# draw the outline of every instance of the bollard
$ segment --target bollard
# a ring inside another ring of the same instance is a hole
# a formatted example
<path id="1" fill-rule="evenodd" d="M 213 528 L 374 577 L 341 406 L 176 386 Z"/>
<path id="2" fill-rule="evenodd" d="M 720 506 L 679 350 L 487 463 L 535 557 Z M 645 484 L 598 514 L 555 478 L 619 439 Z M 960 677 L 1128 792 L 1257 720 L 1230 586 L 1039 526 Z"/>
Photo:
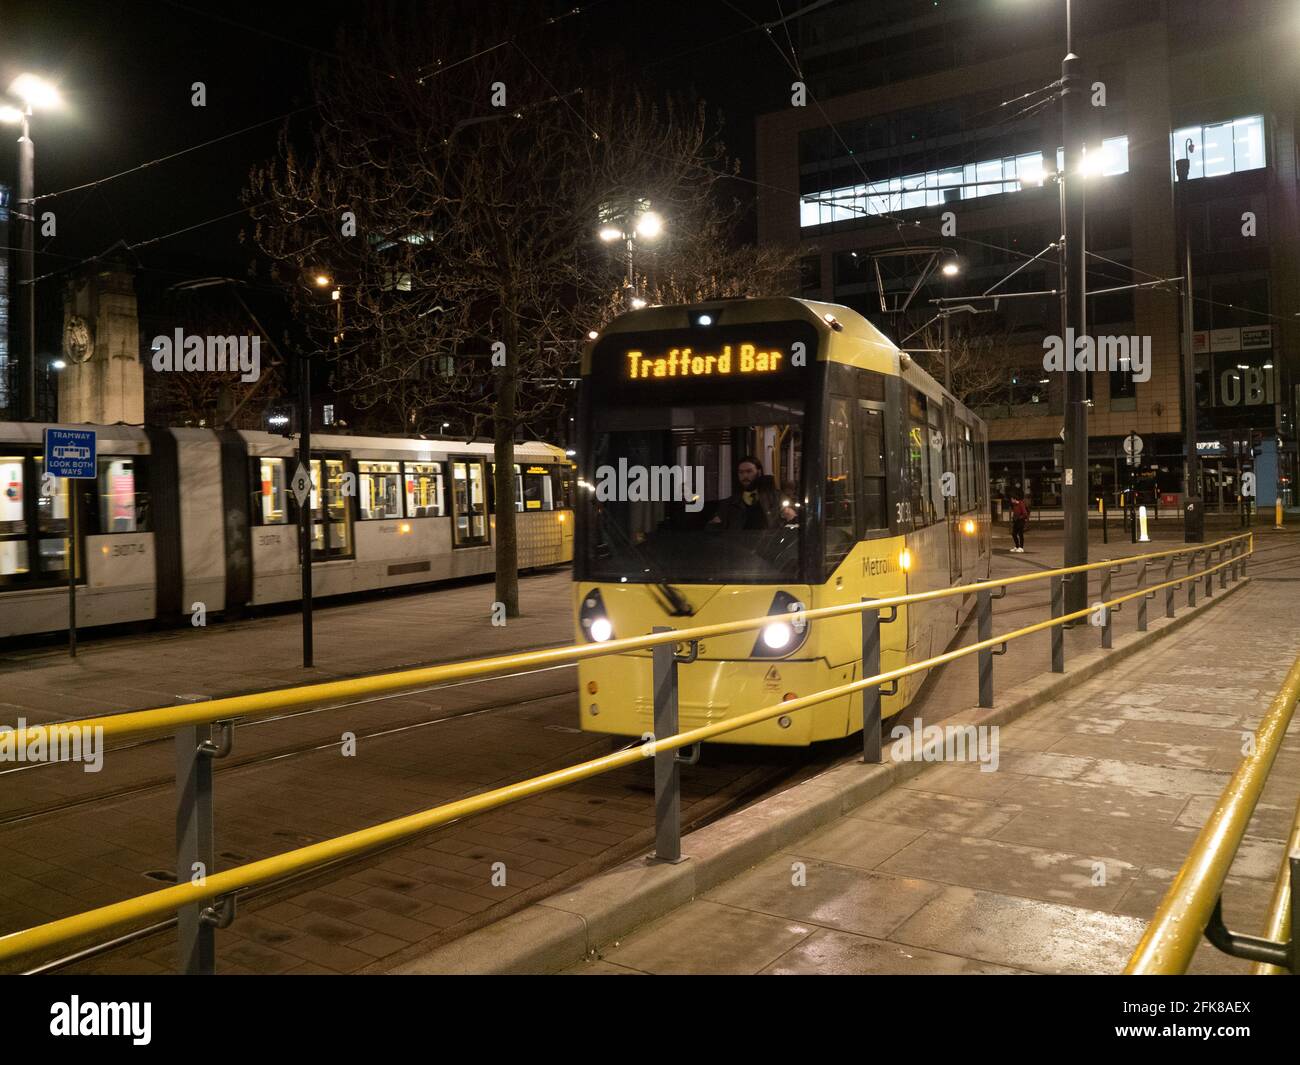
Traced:
<path id="1" fill-rule="evenodd" d="M 1104 497 L 1099 497 L 1098 502 L 1099 512 L 1102 518 L 1103 544 L 1108 543 L 1108 530 L 1107 515 L 1105 506 Z"/>
<path id="2" fill-rule="evenodd" d="M 1064 673 L 1064 626 L 1059 624 L 1051 627 L 1051 670 L 1056 673 Z M 1053 619 L 1062 617 L 1064 613 L 1064 581 L 1069 578 L 1058 575 L 1051 578 L 1050 586 L 1051 604 L 1051 615 Z"/>
<path id="3" fill-rule="evenodd" d="M 1141 506 L 1138 512 L 1138 516 L 1140 531 L 1138 541 L 1143 543 L 1150 542 L 1147 525 L 1147 511 L 1145 506 Z"/>
<path id="4" fill-rule="evenodd" d="M 993 707 L 992 659 L 993 648 L 982 648 L 978 653 L 978 665 L 979 707 L 984 708 Z M 982 642 L 992 638 L 991 609 L 991 592 L 983 588 L 977 594 L 978 640 Z"/>
<path id="5" fill-rule="evenodd" d="M 1103 618 L 1101 637 L 1102 641 L 1101 645 L 1103 649 L 1110 649 L 1112 645 L 1112 610 L 1108 603 L 1111 595 L 1112 571 L 1110 567 L 1106 567 L 1102 573 L 1100 596 L 1102 604 Z"/>
<path id="6" fill-rule="evenodd" d="M 1275 500 L 1275 523 L 1274 528 L 1279 530 L 1283 528 L 1283 508 L 1280 494 Z"/>
<path id="7" fill-rule="evenodd" d="M 653 860 L 668 863 L 681 862 L 680 765 L 676 750 L 661 751 L 654 752 L 654 772 L 656 843 Z M 698 648 L 692 643 L 690 653 L 684 657 L 677 654 L 675 645 L 670 643 L 654 646 L 652 671 L 655 737 L 668 737 L 678 733 L 678 663 L 694 661 Z M 653 627 L 652 632 L 659 633 L 673 631 L 668 627 Z"/>

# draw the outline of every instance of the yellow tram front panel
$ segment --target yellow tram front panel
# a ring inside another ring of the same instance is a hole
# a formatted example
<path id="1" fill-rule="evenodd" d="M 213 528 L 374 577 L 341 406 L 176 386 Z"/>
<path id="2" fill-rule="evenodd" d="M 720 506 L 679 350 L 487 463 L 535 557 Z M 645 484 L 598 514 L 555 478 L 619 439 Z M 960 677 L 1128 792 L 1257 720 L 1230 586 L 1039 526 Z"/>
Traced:
<path id="1" fill-rule="evenodd" d="M 861 623 L 857 615 L 811 622 L 804 641 L 785 657 L 754 655 L 762 630 L 751 630 L 702 641 L 696 661 L 678 666 L 680 730 L 698 727 L 778 704 L 788 696 L 803 696 L 860 679 Z M 654 584 L 582 582 L 576 585 L 575 618 L 594 589 L 598 590 L 614 638 L 647 634 L 657 625 L 684 629 L 767 615 L 777 592 L 784 592 L 813 609 L 907 593 L 907 575 L 900 562 L 906 538 L 897 536 L 858 543 L 824 585 L 676 585 L 695 610 L 691 617 L 670 617 Z M 582 729 L 632 737 L 653 731 L 652 654 L 643 652 L 590 659 L 578 665 Z M 851 734 L 861 728 L 860 694 L 835 699 L 718 737 L 716 742 L 775 745 L 801 745 Z M 895 621 L 882 627 L 882 670 L 898 668 L 906 661 L 909 618 L 901 608 Z M 889 716 L 905 707 L 912 690 L 905 677 L 896 694 L 882 699 L 882 714 Z"/>

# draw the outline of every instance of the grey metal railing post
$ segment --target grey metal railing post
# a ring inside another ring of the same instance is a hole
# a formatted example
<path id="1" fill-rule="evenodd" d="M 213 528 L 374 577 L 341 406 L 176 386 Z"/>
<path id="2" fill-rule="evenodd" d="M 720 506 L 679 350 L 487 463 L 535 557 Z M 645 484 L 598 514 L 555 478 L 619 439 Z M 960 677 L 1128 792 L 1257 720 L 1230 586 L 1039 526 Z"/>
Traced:
<path id="1" fill-rule="evenodd" d="M 992 662 L 993 648 L 987 647 L 978 651 L 978 667 L 979 707 L 988 708 L 993 706 L 993 666 Z M 978 640 L 982 642 L 992 638 L 991 603 L 991 592 L 987 589 L 980 589 L 977 594 Z"/>
<path id="2" fill-rule="evenodd" d="M 1108 566 L 1102 570 L 1101 581 L 1100 600 L 1102 604 L 1103 618 L 1101 635 L 1102 647 L 1106 649 L 1112 648 L 1112 609 L 1109 602 L 1111 596 L 1112 574 L 1112 569 Z"/>
<path id="3" fill-rule="evenodd" d="M 1227 545 L 1220 545 L 1218 563 L 1220 567 L 1218 572 L 1219 576 L 1219 586 L 1222 590 L 1227 587 L 1227 567 L 1224 566 L 1227 549 Z"/>
<path id="4" fill-rule="evenodd" d="M 176 824 L 177 865 L 176 883 L 202 883 L 214 870 L 213 817 L 213 761 L 229 753 L 233 740 L 233 722 L 217 723 L 221 742 L 213 742 L 213 725 L 207 724 L 181 727 L 176 733 L 177 799 Z M 179 972 L 185 975 L 212 975 L 215 970 L 215 928 L 228 926 L 234 917 L 234 897 L 230 896 L 218 904 L 195 903 L 178 909 Z"/>
<path id="5" fill-rule="evenodd" d="M 1172 584 L 1165 588 L 1165 616 L 1172 619 L 1175 615 L 1175 605 L 1174 600 L 1176 588 Z M 1172 573 L 1176 558 L 1176 555 L 1171 555 L 1168 560 L 1163 580 L 1164 582 L 1168 582 L 1172 580 Z"/>
<path id="6" fill-rule="evenodd" d="M 1138 601 L 1137 622 L 1137 631 L 1144 632 L 1148 630 L 1148 601 L 1155 593 L 1150 593 L 1142 596 Z"/>
<path id="7" fill-rule="evenodd" d="M 862 690 L 863 736 L 863 763 L 877 764 L 883 761 L 881 733 L 881 694 L 879 684 Z M 861 614 L 862 679 L 878 675 L 881 671 L 881 621 L 879 608 L 865 608 Z"/>
<path id="8" fill-rule="evenodd" d="M 1050 628 L 1051 640 L 1051 668 L 1053 672 L 1064 673 L 1064 626 L 1059 624 Z M 1064 581 L 1069 577 L 1058 575 L 1050 579 L 1051 615 L 1054 619 L 1064 616 Z"/>
<path id="9" fill-rule="evenodd" d="M 1187 586 L 1188 598 L 1187 605 L 1193 608 L 1196 604 L 1196 589 L 1199 578 L 1192 576 L 1187 576 L 1185 580 Z"/>
<path id="10" fill-rule="evenodd" d="M 655 750 L 654 757 L 654 777 L 656 844 L 654 858 L 659 861 L 674 863 L 681 861 L 680 766 L 676 750 Z M 652 652 L 653 714 L 654 738 L 669 737 L 678 733 L 678 655 L 674 643 L 654 645 Z M 670 627 L 653 627 L 654 634 L 672 631 Z"/>

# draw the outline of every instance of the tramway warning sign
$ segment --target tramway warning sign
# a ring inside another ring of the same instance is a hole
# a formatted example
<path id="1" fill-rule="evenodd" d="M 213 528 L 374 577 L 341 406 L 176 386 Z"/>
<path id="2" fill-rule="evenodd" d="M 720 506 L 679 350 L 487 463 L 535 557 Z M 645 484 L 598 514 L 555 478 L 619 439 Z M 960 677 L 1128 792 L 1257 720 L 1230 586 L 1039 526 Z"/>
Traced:
<path id="1" fill-rule="evenodd" d="M 97 462 L 96 434 L 94 430 L 47 428 L 44 432 L 44 474 L 57 478 L 78 479 L 95 479 Z M 57 496 L 53 514 L 55 521 L 66 516 L 67 534 L 64 557 L 68 578 L 68 640 L 70 657 L 77 657 L 76 584 L 80 568 L 78 554 L 78 495 L 70 488 L 62 500 L 64 514 L 58 514 L 59 504 Z"/>
<path id="2" fill-rule="evenodd" d="M 78 479 L 93 479 L 96 475 L 96 433 L 92 430 L 47 428 L 44 432 L 44 470 L 51 476 Z"/>

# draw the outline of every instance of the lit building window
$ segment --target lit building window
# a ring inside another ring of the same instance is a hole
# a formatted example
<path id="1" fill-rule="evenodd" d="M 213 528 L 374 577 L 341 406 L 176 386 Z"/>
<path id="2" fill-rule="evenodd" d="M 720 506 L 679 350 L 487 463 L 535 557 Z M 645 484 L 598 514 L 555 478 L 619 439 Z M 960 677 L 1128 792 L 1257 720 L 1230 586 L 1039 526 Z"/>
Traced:
<path id="1" fill-rule="evenodd" d="M 800 203 L 800 227 L 806 228 L 834 222 L 850 221 L 872 215 L 890 214 L 985 196 L 1022 191 L 1022 183 L 1041 185 L 1044 175 L 1044 159 L 1040 151 L 942 169 L 827 190 L 802 196 Z M 1084 164 L 1088 173 L 1106 177 L 1128 172 L 1128 136 L 1106 138 Z M 1057 149 L 1057 170 L 1063 166 L 1063 150 Z"/>
<path id="2" fill-rule="evenodd" d="M 1209 125 L 1185 127 L 1174 131 L 1171 138 L 1173 160 L 1184 159 L 1189 139 L 1193 147 L 1189 167 L 1189 179 L 1220 176 L 1233 173 L 1263 168 L 1267 165 L 1264 137 L 1264 120 L 1262 115 L 1254 115 Z"/>

